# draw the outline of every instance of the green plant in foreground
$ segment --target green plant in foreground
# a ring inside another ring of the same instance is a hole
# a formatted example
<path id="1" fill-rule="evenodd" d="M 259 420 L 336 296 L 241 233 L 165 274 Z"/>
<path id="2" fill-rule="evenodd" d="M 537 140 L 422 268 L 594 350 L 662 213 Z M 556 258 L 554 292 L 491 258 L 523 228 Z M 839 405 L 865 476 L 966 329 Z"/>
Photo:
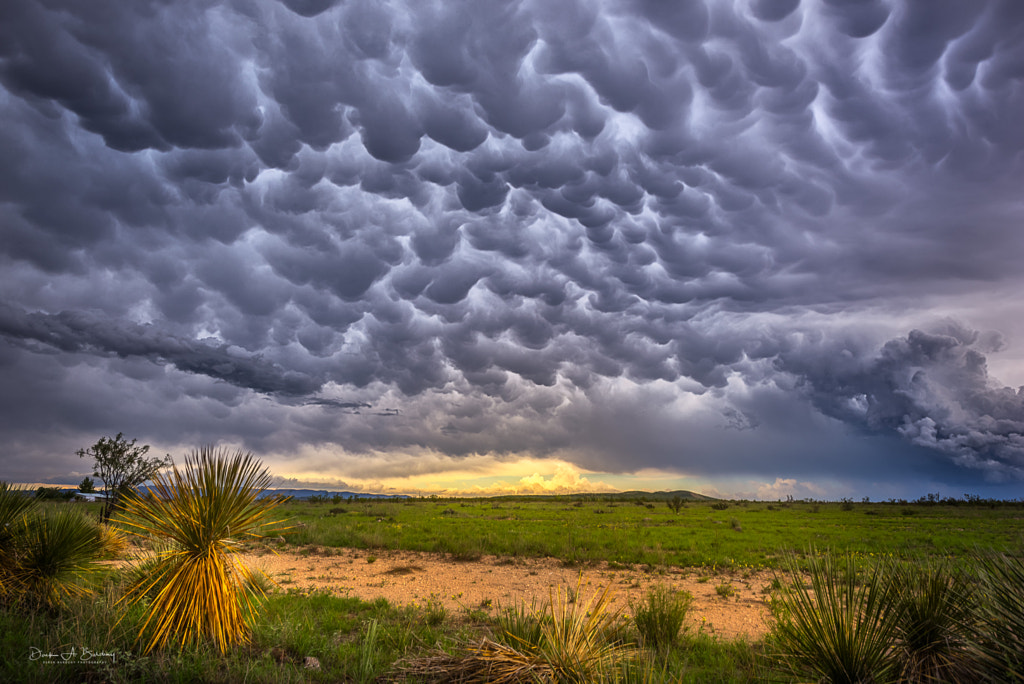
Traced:
<path id="1" fill-rule="evenodd" d="M 149 632 L 146 653 L 173 640 L 184 647 L 207 639 L 222 653 L 234 645 L 247 642 L 263 590 L 256 574 L 237 558 L 239 543 L 244 538 L 270 534 L 266 529 L 280 523 L 267 520 L 279 500 L 258 497 L 271 484 L 271 476 L 251 454 L 204 447 L 187 456 L 184 469 L 174 468 L 170 474 L 156 474 L 152 493 L 127 495 L 119 522 L 131 534 L 157 540 L 159 548 L 143 574 L 129 588 L 124 599 L 131 606 L 150 596 L 139 638 Z"/>
<path id="2" fill-rule="evenodd" d="M 445 654 L 414 660 L 399 668 L 402 674 L 431 681 L 534 683 L 538 682 L 578 684 L 604 681 L 621 666 L 622 661 L 636 653 L 631 646 L 611 638 L 618 620 L 618 613 L 610 609 L 611 591 L 609 586 L 585 600 L 580 600 L 581 586 L 577 585 L 574 592 L 552 590 L 549 601 L 540 610 L 522 605 L 499 612 L 498 625 L 505 630 L 503 643 L 486 638 L 457 655 Z M 577 598 L 570 602 L 570 593 Z"/>
<path id="3" fill-rule="evenodd" d="M 25 516 L 37 507 L 38 503 L 25 489 L 11 486 L 6 482 L 0 482 L 0 599 L 5 598 L 13 589 L 13 583 L 18 566 L 18 531 L 23 528 L 19 524 Z"/>
<path id="4" fill-rule="evenodd" d="M 675 645 L 694 597 L 688 592 L 678 591 L 666 585 L 659 584 L 650 588 L 641 600 L 630 604 L 636 626 L 644 646 L 661 651 Z"/>
<path id="5" fill-rule="evenodd" d="M 32 608 L 58 609 L 70 598 L 91 593 L 90 581 L 98 561 L 107 547 L 100 527 L 76 510 L 65 508 L 40 512 L 37 501 L 26 490 L 0 483 L 0 600 L 21 602 Z"/>
<path id="6" fill-rule="evenodd" d="M 969 647 L 989 681 L 1008 682 L 1024 682 L 1024 559 L 1000 554 L 993 554 L 977 558 L 981 595 L 980 608 L 981 628 Z"/>
<path id="7" fill-rule="evenodd" d="M 849 555 L 838 558 L 829 554 L 819 558 L 812 551 L 807 560 L 810 589 L 799 580 L 800 574 L 794 559 L 790 558 L 790 574 L 797 581 L 793 584 L 783 583 L 782 589 L 773 596 L 772 606 L 775 622 L 772 632 L 772 643 L 781 668 L 796 677 L 838 684 L 889 681 L 895 677 L 898 666 L 893 653 L 898 623 L 893 617 L 893 584 L 884 579 L 881 565 L 874 566 L 862 583 L 854 558 Z"/>
<path id="8" fill-rule="evenodd" d="M 16 527 L 14 544 L 17 560 L 11 577 L 14 590 L 24 599 L 37 606 L 48 608 L 61 607 L 69 598 L 91 594 L 90 577 L 99 567 L 98 562 L 106 549 L 100 527 L 77 511 L 63 507 L 56 511 L 49 511 L 43 514 L 23 517 Z"/>
<path id="9" fill-rule="evenodd" d="M 900 662 L 902 680 L 910 682 L 969 682 L 977 679 L 973 672 L 973 661 L 966 649 L 973 627 L 975 598 L 965 575 L 946 562 L 931 564 L 907 563 L 889 566 L 888 579 L 893 585 L 894 615 L 897 625 L 897 656 Z"/>
<path id="10" fill-rule="evenodd" d="M 574 591 L 563 594 L 560 589 L 552 591 L 546 612 L 536 616 L 541 625 L 539 643 L 528 645 L 538 658 L 552 669 L 556 680 L 560 682 L 587 682 L 597 680 L 600 673 L 614 667 L 616 663 L 632 651 L 629 646 L 611 641 L 607 638 L 618 617 L 617 611 L 611 611 L 611 586 L 607 586 L 598 594 L 592 595 L 585 600 L 580 600 L 582 587 L 579 583 Z M 574 600 L 570 601 L 570 593 Z"/>

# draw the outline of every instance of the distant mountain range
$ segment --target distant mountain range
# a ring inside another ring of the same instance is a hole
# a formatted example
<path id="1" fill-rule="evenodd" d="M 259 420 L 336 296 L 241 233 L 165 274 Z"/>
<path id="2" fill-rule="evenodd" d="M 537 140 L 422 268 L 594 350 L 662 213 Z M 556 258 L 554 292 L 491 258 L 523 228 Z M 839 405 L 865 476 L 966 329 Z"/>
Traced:
<path id="1" fill-rule="evenodd" d="M 339 497 L 343 499 L 404 499 L 411 498 L 407 495 L 391 495 L 364 493 L 355 493 L 347 491 L 335 491 L 303 489 L 268 489 L 261 494 L 261 498 L 273 496 L 288 496 L 297 499 L 307 499 L 315 497 L 324 497 L 329 499 L 335 497 Z"/>

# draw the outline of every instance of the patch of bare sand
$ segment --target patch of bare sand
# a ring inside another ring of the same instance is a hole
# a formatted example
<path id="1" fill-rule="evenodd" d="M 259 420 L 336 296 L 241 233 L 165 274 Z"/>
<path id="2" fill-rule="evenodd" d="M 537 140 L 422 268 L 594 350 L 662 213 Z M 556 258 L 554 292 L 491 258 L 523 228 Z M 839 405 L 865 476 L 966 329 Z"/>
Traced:
<path id="1" fill-rule="evenodd" d="M 614 605 L 627 609 L 629 600 L 639 600 L 651 585 L 661 583 L 689 592 L 695 597 L 688 616 L 692 627 L 720 637 L 759 640 L 767 631 L 768 610 L 763 589 L 773 578 L 772 572 L 710 574 L 696 568 L 668 568 L 660 572 L 611 567 L 606 563 L 568 568 L 555 559 L 526 559 L 485 556 L 476 561 L 456 561 L 439 554 L 404 551 L 376 551 L 312 548 L 301 551 L 247 553 L 245 560 L 274 579 L 285 589 L 318 590 L 370 600 L 382 597 L 397 605 L 424 604 L 429 600 L 438 601 L 453 612 L 482 609 L 491 614 L 500 607 L 535 602 L 538 607 L 548 600 L 552 590 L 574 590 L 581 580 L 583 599 L 611 584 Z M 732 587 L 733 595 L 723 597 L 717 588 L 726 584 Z"/>

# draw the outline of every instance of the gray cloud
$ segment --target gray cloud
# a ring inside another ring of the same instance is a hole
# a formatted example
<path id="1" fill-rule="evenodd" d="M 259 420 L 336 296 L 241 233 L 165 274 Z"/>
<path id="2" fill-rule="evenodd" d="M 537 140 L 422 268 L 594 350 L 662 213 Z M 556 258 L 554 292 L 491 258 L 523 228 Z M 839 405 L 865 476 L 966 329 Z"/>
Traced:
<path id="1" fill-rule="evenodd" d="M 21 401 L 55 410 L 68 435 L 135 429 L 143 439 L 182 442 L 160 419 L 133 408 L 120 426 L 77 397 L 88 377 L 159 404 L 164 421 L 192 420 L 191 438 L 243 442 L 286 461 L 307 446 L 367 454 L 409 449 L 444 454 L 554 455 L 616 472 L 648 466 L 709 475 L 748 472 L 767 477 L 853 477 L 866 452 L 880 451 L 875 467 L 958 482 L 1021 480 L 1022 399 L 986 370 L 999 349 L 971 329 L 990 327 L 988 293 L 1020 283 L 1024 15 L 1015 2 L 939 3 L 926 9 L 883 2 L 760 0 L 728 2 L 356 2 L 245 0 L 81 5 L 13 0 L 0 10 L 0 279 L 0 341 L 6 378 L 45 377 Z M 835 458 L 826 459 L 787 436 L 795 427 L 836 441 Z M 1008 319 L 1003 331 L 1011 349 L 1019 346 L 1020 326 Z M 15 385 L 4 381 L 0 401 L 14 406 Z M 937 330 L 930 323 L 949 314 L 966 319 Z M 25 445 L 28 433 L 9 422 L 10 438 Z"/>

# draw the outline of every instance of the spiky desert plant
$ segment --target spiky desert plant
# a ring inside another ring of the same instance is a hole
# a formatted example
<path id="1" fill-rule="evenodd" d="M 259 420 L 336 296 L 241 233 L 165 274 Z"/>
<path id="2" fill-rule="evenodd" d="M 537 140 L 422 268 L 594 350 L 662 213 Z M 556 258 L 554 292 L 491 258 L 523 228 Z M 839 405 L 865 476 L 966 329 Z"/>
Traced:
<path id="1" fill-rule="evenodd" d="M 622 658 L 632 654 L 632 648 L 628 645 L 611 641 L 608 637 L 618 618 L 618 612 L 611 608 L 611 585 L 581 601 L 582 575 L 574 592 L 552 589 L 548 609 L 550 620 L 538 615 L 541 625 L 541 639 L 535 650 L 539 659 L 551 668 L 557 682 L 582 683 L 598 680 L 602 672 L 611 671 Z"/>
<path id="2" fill-rule="evenodd" d="M 0 482 L 0 599 L 7 598 L 13 589 L 12 584 L 17 570 L 20 544 L 19 533 L 24 530 L 23 521 L 24 517 L 34 510 L 38 502 L 26 489 L 13 486 L 6 482 Z"/>
<path id="3" fill-rule="evenodd" d="M 91 594 L 91 575 L 97 570 L 105 549 L 99 525 L 77 511 L 63 508 L 42 514 L 26 516 L 17 524 L 20 528 L 16 533 L 17 563 L 12 576 L 14 590 L 34 607 L 58 608 L 64 605 L 69 598 Z"/>
<path id="4" fill-rule="evenodd" d="M 407 680 L 465 684 L 556 684 L 558 681 L 551 667 L 536 657 L 510 645 L 485 638 L 460 653 L 450 654 L 442 651 L 434 655 L 422 656 L 395 665 L 393 673 Z"/>
<path id="5" fill-rule="evenodd" d="M 630 603 L 634 621 L 644 646 L 660 651 L 667 649 L 675 643 L 682 628 L 688 611 L 693 600 L 692 594 L 674 589 L 664 584 L 658 584 L 651 587 L 640 600 Z"/>
<path id="6" fill-rule="evenodd" d="M 129 552 L 129 543 L 127 538 L 123 532 L 115 527 L 105 523 L 101 523 L 99 527 L 100 537 L 104 556 L 108 558 L 122 558 Z"/>
<path id="7" fill-rule="evenodd" d="M 980 582 L 979 591 L 980 628 L 969 645 L 970 650 L 980 666 L 979 680 L 998 682 L 1024 682 L 1024 559 L 1004 554 L 979 554 L 976 560 Z"/>
<path id="8" fill-rule="evenodd" d="M 282 522 L 269 520 L 279 500 L 258 497 L 271 483 L 270 475 L 251 453 L 203 447 L 186 456 L 184 467 L 156 475 L 152 490 L 145 494 L 134 493 L 127 496 L 118 522 L 127 532 L 156 541 L 155 559 L 149 561 L 149 571 L 132 583 L 122 600 L 132 605 L 149 597 L 139 640 L 148 635 L 145 653 L 173 642 L 185 647 L 207 639 L 223 654 L 228 648 L 248 641 L 263 592 L 256 572 L 246 566 L 237 555 L 242 540 L 281 531 L 267 531 Z"/>
<path id="9" fill-rule="evenodd" d="M 889 565 L 888 578 L 893 585 L 893 599 L 896 604 L 897 645 L 896 653 L 900 663 L 902 681 L 909 682 L 976 682 L 972 659 L 966 648 L 973 630 L 975 595 L 964 573 L 947 562 L 920 562 Z"/>
<path id="10" fill-rule="evenodd" d="M 829 554 L 820 557 L 812 551 L 808 558 L 810 589 L 802 582 L 796 561 L 791 556 L 787 565 L 793 582 L 782 582 L 782 588 L 773 596 L 772 605 L 775 620 L 772 629 L 772 642 L 780 667 L 797 677 L 813 676 L 817 681 L 838 684 L 888 681 L 895 678 L 898 666 L 891 652 L 895 643 L 897 621 L 892 606 L 892 583 L 883 580 L 881 566 L 876 564 L 860 579 L 855 558 L 849 555 L 839 558 Z"/>

